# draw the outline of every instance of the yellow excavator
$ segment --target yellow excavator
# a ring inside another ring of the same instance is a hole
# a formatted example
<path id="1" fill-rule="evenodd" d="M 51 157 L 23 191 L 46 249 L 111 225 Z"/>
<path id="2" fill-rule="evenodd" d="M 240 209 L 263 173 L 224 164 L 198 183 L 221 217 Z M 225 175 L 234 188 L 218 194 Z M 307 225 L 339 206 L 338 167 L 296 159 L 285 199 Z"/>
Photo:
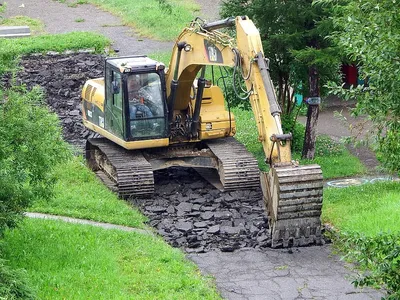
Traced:
<path id="1" fill-rule="evenodd" d="M 246 17 L 236 17 L 207 23 L 198 18 L 182 31 L 175 42 L 169 67 L 146 56 L 117 57 L 105 59 L 105 77 L 87 81 L 82 91 L 83 122 L 86 127 L 100 134 L 102 138 L 88 139 L 86 146 L 86 157 L 88 164 L 108 186 L 115 190 L 122 197 L 150 195 L 154 192 L 153 171 L 174 166 L 192 167 L 209 179 L 217 173 L 220 189 L 231 190 L 257 187 L 261 184 L 271 230 L 272 247 L 302 246 L 322 243 L 320 219 L 323 185 L 321 168 L 317 165 L 300 166 L 291 160 L 291 133 L 283 133 L 280 118 L 281 112 L 269 74 L 268 61 L 264 56 L 259 32 L 251 20 Z M 268 173 L 260 172 L 255 157 L 233 138 L 236 131 L 235 117 L 226 108 L 222 91 L 218 85 L 205 78 L 206 69 L 214 71 L 213 67 L 232 67 L 234 73 L 242 76 L 257 125 L 259 135 L 270 169 Z M 235 28 L 236 39 L 218 30 L 227 27 Z"/>

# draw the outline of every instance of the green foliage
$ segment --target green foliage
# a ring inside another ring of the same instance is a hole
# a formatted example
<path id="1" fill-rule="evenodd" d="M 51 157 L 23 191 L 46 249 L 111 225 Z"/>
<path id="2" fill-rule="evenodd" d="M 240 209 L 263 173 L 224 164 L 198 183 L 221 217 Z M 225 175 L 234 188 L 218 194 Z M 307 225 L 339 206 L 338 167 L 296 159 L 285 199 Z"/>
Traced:
<path id="1" fill-rule="evenodd" d="M 55 51 L 62 52 L 67 50 L 94 49 L 98 52 L 103 52 L 105 48 L 110 44 L 110 41 L 103 36 L 95 33 L 87 32 L 73 32 L 65 34 L 45 35 L 23 38 L 25 39 L 2 39 L 0 46 L 0 74 L 1 74 L 15 67 L 17 58 L 22 55 L 37 53 L 45 53 L 49 51 Z"/>
<path id="2" fill-rule="evenodd" d="M 3 95 L 3 102 L 0 106 L 0 224 L 0 235 L 6 227 L 14 227 L 24 211 L 34 199 L 47 198 L 52 194 L 52 188 L 54 184 L 54 178 L 52 171 L 55 164 L 60 160 L 68 156 L 67 145 L 63 142 L 57 116 L 49 112 L 43 101 L 42 92 L 38 89 L 34 89 L 30 92 L 13 89 Z"/>
<path id="3" fill-rule="evenodd" d="M 358 268 L 363 271 L 352 283 L 357 287 L 361 287 L 368 286 L 377 288 L 384 287 L 389 295 L 384 299 L 399 299 L 400 295 L 400 234 L 380 234 L 374 237 L 367 237 L 361 234 L 355 233 L 346 234 L 342 233 L 337 241 L 342 251 L 347 253 L 346 258 L 351 261 L 356 261 L 359 263 Z"/>
<path id="4" fill-rule="evenodd" d="M 293 159 L 299 160 L 301 164 L 319 164 L 323 171 L 323 175 L 325 179 L 339 177 L 350 176 L 365 173 L 366 169 L 360 161 L 349 153 L 343 144 L 336 143 L 327 136 L 317 137 L 316 148 L 316 158 L 313 160 L 300 160 L 304 131 L 304 126 L 297 123 L 293 128 L 293 123 L 285 122 L 283 126 L 286 132 L 292 131 L 294 134 L 293 146 L 295 151 L 292 151 Z M 235 138 L 243 144 L 256 158 L 259 164 L 260 169 L 264 171 L 268 171 L 268 166 L 265 162 L 265 155 L 261 144 L 258 139 L 258 133 L 255 120 L 254 115 L 251 111 L 241 109 L 236 107 L 232 109 L 235 116 L 237 131 Z"/>
<path id="5" fill-rule="evenodd" d="M 39 199 L 33 203 L 29 210 L 35 212 L 47 213 L 91 220 L 116 224 L 142 228 L 146 218 L 130 205 L 126 202 L 121 200 L 112 192 L 100 182 L 93 172 L 86 167 L 82 158 L 76 157 L 59 164 L 55 167 L 54 175 L 57 180 L 53 197 L 49 199 Z"/>
<path id="6" fill-rule="evenodd" d="M 359 68 L 360 77 L 367 80 L 367 86 L 344 90 L 337 86 L 333 85 L 333 93 L 340 93 L 346 98 L 352 98 L 357 100 L 357 105 L 353 113 L 357 115 L 368 115 L 374 124 L 373 128 L 377 143 L 376 149 L 378 157 L 389 170 L 400 173 L 400 102 L 398 98 L 400 91 L 400 66 L 398 45 L 400 44 L 400 17 L 396 9 L 392 9 L 396 1 L 388 0 L 344 1 L 318 0 L 320 2 L 333 7 L 334 15 L 333 20 L 337 30 L 333 37 L 351 62 L 356 62 Z"/>
<path id="7" fill-rule="evenodd" d="M 317 66 L 319 73 L 321 85 L 325 83 L 327 79 L 337 79 L 336 72 L 339 66 L 339 57 L 334 47 L 326 37 L 330 32 L 329 11 L 323 7 L 312 5 L 312 0 L 295 0 L 285 1 L 255 0 L 251 1 L 243 0 L 227 0 L 223 2 L 221 15 L 225 17 L 233 15 L 247 15 L 253 20 L 259 29 L 265 54 L 270 60 L 271 77 L 277 87 L 277 96 L 284 114 L 290 114 L 294 106 L 292 99 L 294 91 L 307 97 L 308 70 L 310 66 Z M 293 92 L 289 87 L 294 88 Z"/>
<path id="8" fill-rule="evenodd" d="M 13 268 L 26 268 L 30 281 L 34 284 L 39 299 L 216 299 L 220 299 L 210 279 L 202 277 L 200 273 L 193 263 L 186 260 L 184 254 L 178 249 L 174 249 L 165 243 L 160 237 L 116 230 L 105 229 L 86 225 L 70 224 L 58 221 L 31 219 L 26 218 L 19 228 L 7 231 L 5 238 L 3 256 Z"/>
<path id="9" fill-rule="evenodd" d="M 291 147 L 293 152 L 300 152 L 302 151 L 304 139 L 305 129 L 304 125 L 301 124 L 297 122 L 297 116 L 295 111 L 294 110 L 291 114 L 282 115 L 282 126 L 283 132 L 288 133 L 292 133 L 292 143 Z"/>
<path id="10" fill-rule="evenodd" d="M 173 8 L 171 4 L 166 0 L 158 0 L 160 8 L 161 8 L 161 10 L 167 13 L 173 13 Z"/>
<path id="11" fill-rule="evenodd" d="M 339 188 L 329 188 L 324 190 L 324 201 L 322 217 L 323 221 L 333 225 L 339 233 L 334 236 L 335 244 L 346 256 L 350 261 L 355 262 L 362 271 L 354 282 L 356 286 L 384 287 L 389 293 L 388 299 L 399 299 L 400 293 L 400 225 L 398 221 L 400 217 L 400 208 L 399 204 L 400 186 L 399 182 L 384 181 L 377 183 L 338 189 Z"/>
<path id="12" fill-rule="evenodd" d="M 28 285 L 26 273 L 22 270 L 15 270 L 6 265 L 5 261 L 2 259 L 0 259 L 0 299 L 13 300 L 15 299 L 24 300 L 36 299 L 35 294 L 30 286 Z"/>
<path id="13" fill-rule="evenodd" d="M 325 135 L 319 135 L 321 136 L 317 136 L 316 147 L 316 156 L 337 156 L 342 154 L 345 150 L 345 148 L 343 144 L 338 142 L 333 141 L 329 136 Z"/>

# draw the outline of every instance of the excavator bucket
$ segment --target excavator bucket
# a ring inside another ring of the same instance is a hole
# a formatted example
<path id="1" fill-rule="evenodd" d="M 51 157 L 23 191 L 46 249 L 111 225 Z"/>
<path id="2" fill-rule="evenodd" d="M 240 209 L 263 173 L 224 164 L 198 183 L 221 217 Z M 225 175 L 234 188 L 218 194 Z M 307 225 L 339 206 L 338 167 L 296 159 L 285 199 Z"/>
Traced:
<path id="1" fill-rule="evenodd" d="M 312 244 L 321 244 L 322 242 L 320 217 L 321 213 L 323 193 L 323 180 L 321 168 L 317 165 L 310 165 L 306 166 L 298 166 L 276 167 L 272 168 L 268 173 L 262 172 L 260 176 L 263 193 L 263 197 L 267 208 L 272 240 L 272 247 L 306 246 Z"/>

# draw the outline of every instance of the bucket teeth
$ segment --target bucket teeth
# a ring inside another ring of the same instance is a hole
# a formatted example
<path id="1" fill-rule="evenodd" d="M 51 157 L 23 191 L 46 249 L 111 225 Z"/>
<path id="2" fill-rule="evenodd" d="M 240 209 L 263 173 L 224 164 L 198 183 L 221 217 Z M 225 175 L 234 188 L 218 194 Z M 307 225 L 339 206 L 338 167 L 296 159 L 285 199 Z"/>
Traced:
<path id="1" fill-rule="evenodd" d="M 318 165 L 309 165 L 307 166 L 297 166 L 272 168 L 268 174 L 266 173 L 261 173 L 261 183 L 263 191 L 264 199 L 267 208 L 272 238 L 272 247 L 306 246 L 312 244 L 322 244 L 321 227 L 321 219 L 320 221 L 323 195 L 323 182 L 322 171 Z"/>

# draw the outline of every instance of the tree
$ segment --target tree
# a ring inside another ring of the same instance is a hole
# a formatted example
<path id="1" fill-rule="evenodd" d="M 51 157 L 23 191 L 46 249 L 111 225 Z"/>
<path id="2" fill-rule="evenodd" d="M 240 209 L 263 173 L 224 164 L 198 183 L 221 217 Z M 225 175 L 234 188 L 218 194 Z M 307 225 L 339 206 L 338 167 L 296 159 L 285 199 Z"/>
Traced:
<path id="1" fill-rule="evenodd" d="M 3 101 L 0 105 L 0 221 L 0 236 L 5 228 L 14 227 L 21 218 L 26 207 L 36 198 L 45 198 L 51 195 L 54 179 L 52 172 L 53 167 L 61 160 L 68 156 L 67 147 L 61 136 L 61 130 L 57 116 L 49 112 L 47 106 L 42 101 L 42 95 L 40 90 L 36 88 L 29 92 L 14 88 L 2 94 Z"/>
<path id="2" fill-rule="evenodd" d="M 294 104 L 293 97 L 294 93 L 302 94 L 306 97 L 315 97 L 315 91 L 325 93 L 319 86 L 312 90 L 308 89 L 316 82 L 322 86 L 329 80 L 339 80 L 338 71 L 340 63 L 340 57 L 334 46 L 326 37 L 330 32 L 332 25 L 329 17 L 330 11 L 319 5 L 312 5 L 312 0 L 289 0 L 285 1 L 265 0 L 225 0 L 222 6 L 222 15 L 226 17 L 233 15 L 248 15 L 255 23 L 259 29 L 266 58 L 270 59 L 271 78 L 277 87 L 277 97 L 282 109 L 283 114 L 290 115 L 295 118 L 293 113 Z M 304 139 L 303 157 L 313 158 L 315 151 L 315 127 L 318 117 L 318 105 L 311 105 L 308 110 L 308 125 Z M 309 74 L 317 74 L 318 78 L 310 79 L 313 83 L 309 83 Z M 294 139 L 303 138 L 294 136 Z"/>
<path id="3" fill-rule="evenodd" d="M 347 98 L 357 99 L 356 107 L 353 112 L 354 115 L 367 115 L 373 123 L 372 134 L 375 138 L 375 148 L 378 158 L 389 170 L 400 173 L 400 103 L 399 99 L 400 91 L 400 16 L 396 7 L 396 0 L 320 0 L 316 2 L 331 6 L 333 10 L 333 19 L 336 31 L 332 36 L 350 60 L 357 63 L 360 76 L 368 81 L 367 85 L 349 90 L 345 90 L 334 84 L 330 85 L 334 93 L 339 93 Z"/>
<path id="4" fill-rule="evenodd" d="M 225 0 L 222 4 L 221 16 L 226 17 L 240 15 L 246 15 L 250 17 L 259 29 L 266 58 L 270 58 L 270 68 L 272 80 L 277 85 L 277 97 L 284 113 L 289 114 L 293 108 L 293 96 L 294 92 L 308 96 L 308 79 L 309 67 L 314 66 L 318 68 L 321 86 L 329 80 L 336 79 L 340 61 L 336 51 L 329 40 L 325 38 L 329 33 L 330 25 L 329 12 L 324 7 L 312 5 L 312 0 L 291 0 L 285 1 L 263 0 Z"/>

